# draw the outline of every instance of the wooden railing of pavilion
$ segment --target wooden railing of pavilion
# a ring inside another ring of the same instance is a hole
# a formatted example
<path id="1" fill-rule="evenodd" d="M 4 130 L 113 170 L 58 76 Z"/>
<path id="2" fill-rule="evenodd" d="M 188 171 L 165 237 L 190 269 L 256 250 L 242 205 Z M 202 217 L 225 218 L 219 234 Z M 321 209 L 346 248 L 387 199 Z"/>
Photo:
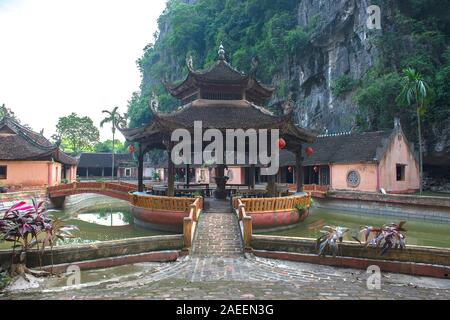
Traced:
<path id="1" fill-rule="evenodd" d="M 267 212 L 286 211 L 294 209 L 296 205 L 302 205 L 309 206 L 311 199 L 311 195 L 300 195 L 298 196 L 279 197 L 271 198 L 238 198 L 234 199 L 233 207 L 238 209 L 239 202 L 244 204 L 246 212 L 250 213 Z"/>
<path id="2" fill-rule="evenodd" d="M 187 212 L 192 204 L 196 201 L 201 198 L 173 197 L 159 196 L 141 195 L 130 193 L 129 198 L 131 205 L 142 208 L 147 209 L 162 211 L 168 211 Z M 202 200 L 199 200 L 201 206 L 202 208 Z"/>
<path id="3" fill-rule="evenodd" d="M 195 230 L 199 215 L 203 207 L 203 199 L 198 196 L 193 203 L 189 205 L 189 216 L 184 218 L 183 223 L 183 234 L 184 246 L 184 250 L 188 250 L 192 247 L 192 243 Z"/>

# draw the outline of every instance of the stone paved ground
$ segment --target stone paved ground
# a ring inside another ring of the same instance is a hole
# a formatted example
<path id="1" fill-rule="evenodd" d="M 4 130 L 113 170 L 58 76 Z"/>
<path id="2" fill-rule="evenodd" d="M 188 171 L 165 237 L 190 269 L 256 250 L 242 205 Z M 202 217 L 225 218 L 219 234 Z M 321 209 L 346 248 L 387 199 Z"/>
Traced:
<path id="1" fill-rule="evenodd" d="M 380 290 L 367 290 L 366 280 L 368 276 L 364 270 L 346 269 L 288 261 L 271 260 L 243 254 L 236 218 L 227 212 L 216 212 L 210 210 L 201 216 L 198 227 L 193 254 L 172 263 L 149 263 L 98 270 L 94 270 L 82 272 L 80 285 L 76 287 L 65 287 L 66 278 L 45 280 L 40 289 L 31 291 L 0 295 L 0 299 L 190 299 L 252 300 L 257 299 L 320 299 L 324 300 L 347 299 L 450 299 L 450 280 L 415 277 L 397 274 L 383 274 Z M 216 250 L 221 251 L 220 255 L 216 255 Z"/>

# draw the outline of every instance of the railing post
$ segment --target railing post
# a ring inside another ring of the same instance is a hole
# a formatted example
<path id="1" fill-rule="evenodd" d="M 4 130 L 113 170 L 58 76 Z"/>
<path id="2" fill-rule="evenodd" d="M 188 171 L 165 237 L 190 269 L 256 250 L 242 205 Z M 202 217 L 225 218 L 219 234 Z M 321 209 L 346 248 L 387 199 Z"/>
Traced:
<path id="1" fill-rule="evenodd" d="M 188 249 L 191 248 L 192 244 L 192 226 L 193 222 L 191 218 L 189 217 L 185 217 L 183 221 L 183 235 L 184 245 L 184 249 Z"/>
<path id="2" fill-rule="evenodd" d="M 191 212 L 193 212 L 192 216 L 193 220 L 193 221 L 197 222 L 197 206 L 195 204 L 191 204 L 190 207 Z"/>
<path id="3" fill-rule="evenodd" d="M 241 203 L 242 204 L 239 204 L 238 208 L 239 216 L 239 220 L 243 220 L 243 211 L 245 207 L 245 205 Z"/>
<path id="4" fill-rule="evenodd" d="M 244 236 L 244 248 L 247 250 L 251 249 L 252 229 L 252 217 L 250 216 L 244 216 L 243 220 Z"/>

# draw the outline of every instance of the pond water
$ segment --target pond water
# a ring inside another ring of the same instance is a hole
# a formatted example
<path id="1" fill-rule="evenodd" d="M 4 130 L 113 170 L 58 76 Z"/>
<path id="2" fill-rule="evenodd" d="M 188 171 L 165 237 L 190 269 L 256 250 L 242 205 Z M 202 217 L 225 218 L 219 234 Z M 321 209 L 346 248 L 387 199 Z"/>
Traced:
<path id="1" fill-rule="evenodd" d="M 154 231 L 141 229 L 134 226 L 134 222 L 128 205 L 116 205 L 118 204 L 100 208 L 85 208 L 77 213 L 70 209 L 66 210 L 51 212 L 51 215 L 59 218 L 63 218 L 66 225 L 74 225 L 78 227 L 80 231 L 74 231 L 75 238 L 71 239 L 67 239 L 63 242 L 59 240 L 57 245 L 89 243 L 95 242 L 113 240 L 171 234 L 163 231 Z M 6 249 L 12 247 L 12 244 L 7 242 L 0 242 L 0 249 Z"/>
<path id="2" fill-rule="evenodd" d="M 361 214 L 336 210 L 313 208 L 310 215 L 305 221 L 300 223 L 295 228 L 279 231 L 261 233 L 257 231 L 255 232 L 268 235 L 275 235 L 296 237 L 317 238 L 320 234 L 321 228 L 326 225 L 331 226 L 338 226 L 350 228 L 350 232 L 346 234 L 345 240 L 353 240 L 351 236 L 357 236 L 361 226 L 371 226 L 380 227 L 391 222 L 398 223 L 403 220 L 408 220 L 404 227 L 407 231 L 405 232 L 407 244 L 414 245 L 440 247 L 450 248 L 450 224 L 442 222 L 434 222 L 419 220 L 408 219 L 392 216 L 385 216 Z"/>

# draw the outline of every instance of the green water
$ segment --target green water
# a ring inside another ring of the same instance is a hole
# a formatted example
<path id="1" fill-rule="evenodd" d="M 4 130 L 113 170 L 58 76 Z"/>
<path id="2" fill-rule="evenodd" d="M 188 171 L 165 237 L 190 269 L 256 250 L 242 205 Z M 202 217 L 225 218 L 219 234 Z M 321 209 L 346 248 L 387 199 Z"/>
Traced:
<path id="1" fill-rule="evenodd" d="M 379 226 L 392 222 L 397 223 L 403 220 L 408 221 L 405 225 L 406 232 L 407 244 L 412 245 L 440 247 L 450 248 L 450 223 L 436 222 L 408 219 L 391 216 L 383 216 L 353 213 L 336 210 L 313 208 L 309 217 L 305 221 L 300 223 L 294 228 L 281 231 L 262 233 L 260 234 L 298 237 L 315 238 L 319 236 L 321 228 L 326 225 L 333 226 L 340 226 L 350 228 L 350 232 L 346 236 L 345 240 L 353 240 L 351 236 L 357 236 L 361 226 Z"/>
<path id="2" fill-rule="evenodd" d="M 93 209 L 85 208 L 79 212 L 58 211 L 50 213 L 56 217 L 63 218 L 66 225 L 74 225 L 78 227 L 79 231 L 73 231 L 75 238 L 65 240 L 64 242 L 58 241 L 57 245 L 91 243 L 100 241 L 117 240 L 121 239 L 142 237 L 160 235 L 165 235 L 170 234 L 169 232 L 144 230 L 134 226 L 132 215 L 128 206 L 109 206 L 105 208 L 97 208 Z M 13 246 L 7 242 L 0 242 L 0 249 L 7 249 Z"/>

